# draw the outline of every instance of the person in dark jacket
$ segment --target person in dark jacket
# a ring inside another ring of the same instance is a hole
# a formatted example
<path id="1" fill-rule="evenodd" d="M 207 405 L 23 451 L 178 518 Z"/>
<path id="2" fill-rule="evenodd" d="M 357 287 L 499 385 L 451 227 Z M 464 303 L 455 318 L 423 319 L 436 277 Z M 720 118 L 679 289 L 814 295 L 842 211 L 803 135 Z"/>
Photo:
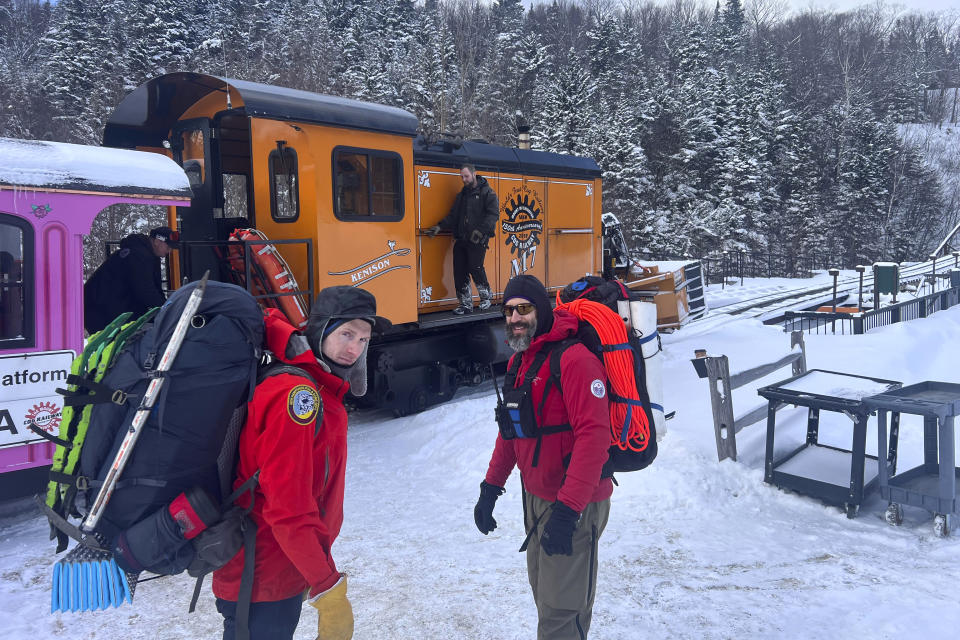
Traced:
<path id="1" fill-rule="evenodd" d="M 470 280 L 472 278 L 480 299 L 479 309 L 484 310 L 491 306 L 491 292 L 484 266 L 484 259 L 490 238 L 495 235 L 499 209 L 499 202 L 496 194 L 484 177 L 476 175 L 476 168 L 470 164 L 464 164 L 460 173 L 464 186 L 457 195 L 448 215 L 437 224 L 426 230 L 427 235 L 434 236 L 440 231 L 452 231 L 455 240 L 453 251 L 454 280 L 459 303 L 454 313 L 460 315 L 472 312 L 473 308 Z"/>
<path id="2" fill-rule="evenodd" d="M 474 512 L 476 526 L 485 535 L 497 527 L 492 510 L 514 466 L 520 469 L 522 479 L 528 577 L 538 611 L 538 640 L 584 640 L 589 632 L 596 589 L 598 540 L 608 521 L 613 480 L 601 477 L 611 439 L 605 373 L 601 362 L 581 343 L 574 343 L 561 352 L 553 351 L 561 341 L 576 335 L 579 319 L 564 310 L 553 311 L 545 288 L 534 276 L 522 275 L 510 279 L 503 294 L 507 341 L 516 352 L 511 358 L 503 392 L 505 400 L 525 391 L 532 401 L 534 426 L 525 424 L 522 432 L 534 436 L 505 439 L 502 424 Z M 560 357 L 560 388 L 551 383 L 549 358 Z M 516 376 L 510 385 L 511 371 Z"/>
<path id="3" fill-rule="evenodd" d="M 162 286 L 161 269 L 161 259 L 180 247 L 178 233 L 167 227 L 159 227 L 150 231 L 149 235 L 133 234 L 122 239 L 119 248 L 94 272 L 84 285 L 84 327 L 91 334 L 99 331 L 123 312 L 131 312 L 134 319 L 153 307 L 162 306 L 166 299 Z"/>
<path id="4" fill-rule="evenodd" d="M 318 611 L 317 640 L 350 640 L 354 626 L 352 607 L 347 595 L 347 574 L 339 572 L 330 550 L 342 526 L 347 448 L 347 413 L 342 401 L 348 390 L 356 396 L 365 395 L 367 346 L 372 333 L 384 330 L 390 322 L 376 315 L 376 299 L 368 291 L 346 285 L 323 289 L 315 300 L 303 335 L 277 309 L 266 310 L 266 346 L 283 362 L 302 369 L 304 375 L 286 371 L 265 379 L 256 388 L 238 444 L 239 457 L 234 489 L 243 485 L 254 473 L 259 472 L 251 516 L 257 526 L 251 600 L 246 622 L 252 640 L 288 640 L 295 634 L 304 598 Z M 243 619 L 237 612 L 245 560 L 242 548 L 227 564 L 214 573 L 213 587 L 218 609 L 224 618 L 224 640 L 233 640 Z M 249 503 L 248 493 L 236 501 L 245 508 Z"/>

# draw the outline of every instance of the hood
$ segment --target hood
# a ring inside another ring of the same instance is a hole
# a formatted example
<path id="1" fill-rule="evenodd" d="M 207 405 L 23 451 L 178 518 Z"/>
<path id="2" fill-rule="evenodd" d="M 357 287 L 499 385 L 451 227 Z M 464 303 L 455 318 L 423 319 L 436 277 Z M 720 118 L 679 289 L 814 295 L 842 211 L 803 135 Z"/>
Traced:
<path id="1" fill-rule="evenodd" d="M 470 193 L 481 190 L 485 186 L 489 183 L 484 176 L 476 175 L 476 183 L 474 187 L 470 187 L 465 184 L 462 190 L 466 193 Z"/>
<path id="2" fill-rule="evenodd" d="M 267 349 L 284 362 L 298 366 L 307 371 L 320 384 L 325 386 L 334 391 L 341 400 L 350 387 L 348 382 L 330 372 L 314 355 L 306 339 L 288 320 L 280 310 L 271 308 L 266 310 L 265 317 L 266 336 L 265 341 Z"/>
<path id="3" fill-rule="evenodd" d="M 554 321 L 550 330 L 545 333 L 534 338 L 526 352 L 534 352 L 539 351 L 543 344 L 549 342 L 558 342 L 576 334 L 579 326 L 579 319 L 568 311 L 560 309 L 553 310 Z"/>

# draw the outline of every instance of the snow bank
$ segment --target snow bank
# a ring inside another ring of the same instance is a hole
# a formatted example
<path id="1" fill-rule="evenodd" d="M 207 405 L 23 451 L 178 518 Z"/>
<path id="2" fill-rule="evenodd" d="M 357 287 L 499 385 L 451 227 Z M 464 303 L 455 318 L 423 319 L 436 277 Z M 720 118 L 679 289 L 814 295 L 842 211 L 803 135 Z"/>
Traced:
<path id="1" fill-rule="evenodd" d="M 790 339 L 777 328 L 738 319 L 707 333 L 665 335 L 665 405 L 676 412 L 654 465 L 643 472 L 618 476 L 609 524 L 600 544 L 600 573 L 591 639 L 608 640 L 647 638 L 887 638 L 953 635 L 960 622 L 955 589 L 960 580 L 960 537 L 934 538 L 930 514 L 907 507 L 904 526 L 894 529 L 883 521 L 884 504 L 874 493 L 854 520 L 815 500 L 763 484 L 764 425 L 749 426 L 738 435 L 739 461 L 717 462 L 706 381 L 698 379 L 690 363 L 695 347 L 729 356 L 732 370 L 744 370 L 788 353 Z M 357 640 L 396 638 L 493 640 L 530 639 L 536 636 L 536 616 L 519 547 L 523 539 L 519 478 L 513 474 L 494 514 L 500 526 L 487 537 L 475 530 L 472 513 L 495 436 L 493 389 L 489 383 L 460 393 L 455 401 L 400 420 L 371 411 L 351 416 L 344 529 L 333 550 L 339 566 L 349 573 Z M 43 519 L 23 508 L 18 514 L 0 516 L 0 589 L 6 611 L 5 637 L 23 640 L 45 637 L 219 638 L 220 619 L 206 590 L 194 615 L 185 613 L 193 581 L 183 576 L 140 584 L 133 605 L 94 614 L 49 614 L 49 577 L 54 556 Z M 927 379 L 960 382 L 953 343 L 960 334 L 960 307 L 924 319 L 880 329 L 863 336 L 807 336 L 809 367 L 897 380 L 907 384 Z M 901 427 L 901 465 L 912 465 L 923 457 L 920 419 L 906 416 Z M 785 436 L 778 435 L 778 448 L 796 446 L 805 432 L 806 412 L 788 407 L 777 415 Z M 851 421 L 843 415 L 823 413 L 822 438 L 849 448 Z M 761 402 L 754 388 L 776 381 L 774 375 L 734 394 L 738 414 Z M 297 638 L 315 637 L 314 611 L 305 607 Z M 875 452 L 875 431 L 870 432 L 867 452 Z"/>

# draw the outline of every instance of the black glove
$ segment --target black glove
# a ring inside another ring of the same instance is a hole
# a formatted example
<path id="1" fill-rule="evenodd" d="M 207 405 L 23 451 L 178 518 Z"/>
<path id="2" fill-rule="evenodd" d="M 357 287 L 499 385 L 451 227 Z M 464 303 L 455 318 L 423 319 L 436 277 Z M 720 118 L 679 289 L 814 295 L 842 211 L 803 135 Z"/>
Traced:
<path id="1" fill-rule="evenodd" d="M 544 551 L 548 556 L 555 555 L 572 555 L 572 539 L 574 530 L 580 515 L 559 500 L 554 503 L 550 517 L 545 526 L 540 542 Z"/>
<path id="2" fill-rule="evenodd" d="M 439 225 L 434 225 L 424 230 L 424 234 L 430 237 L 434 237 L 441 230 Z"/>
<path id="3" fill-rule="evenodd" d="M 480 496 L 474 510 L 475 521 L 476 525 L 480 532 L 486 535 L 498 526 L 492 515 L 493 509 L 497 498 L 505 492 L 504 488 L 493 485 L 483 481 L 481 484 L 481 489 Z"/>
<path id="4" fill-rule="evenodd" d="M 195 555 L 187 568 L 188 574 L 193 577 L 198 577 L 222 567 L 229 561 L 243 548 L 244 540 L 243 526 L 256 527 L 252 521 L 244 522 L 246 511 L 240 507 L 233 507 L 225 513 L 222 520 L 207 529 L 191 541 Z"/>
<path id="5" fill-rule="evenodd" d="M 472 231 L 470 238 L 470 242 L 474 244 L 481 244 L 485 241 L 485 237 L 482 231 L 476 229 Z"/>

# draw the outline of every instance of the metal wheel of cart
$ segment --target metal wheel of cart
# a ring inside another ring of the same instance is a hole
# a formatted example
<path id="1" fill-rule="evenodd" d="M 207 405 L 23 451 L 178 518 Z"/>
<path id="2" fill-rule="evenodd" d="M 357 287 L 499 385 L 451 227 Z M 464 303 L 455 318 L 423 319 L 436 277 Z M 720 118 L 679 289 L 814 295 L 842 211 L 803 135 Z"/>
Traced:
<path id="1" fill-rule="evenodd" d="M 945 537 L 949 535 L 949 525 L 947 516 L 944 514 L 936 514 L 934 518 L 934 526 L 933 524 L 934 534 L 938 537 Z"/>
<path id="2" fill-rule="evenodd" d="M 890 503 L 885 513 L 885 521 L 892 526 L 901 526 L 903 521 L 903 507 L 898 503 Z"/>

